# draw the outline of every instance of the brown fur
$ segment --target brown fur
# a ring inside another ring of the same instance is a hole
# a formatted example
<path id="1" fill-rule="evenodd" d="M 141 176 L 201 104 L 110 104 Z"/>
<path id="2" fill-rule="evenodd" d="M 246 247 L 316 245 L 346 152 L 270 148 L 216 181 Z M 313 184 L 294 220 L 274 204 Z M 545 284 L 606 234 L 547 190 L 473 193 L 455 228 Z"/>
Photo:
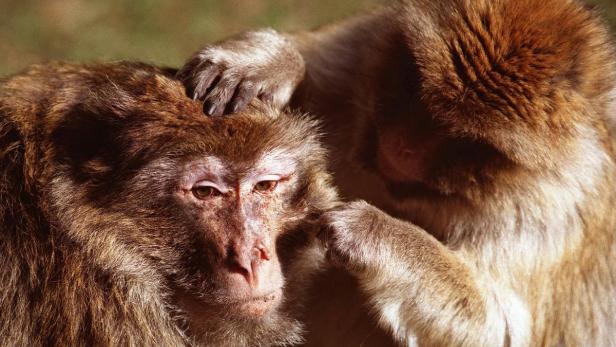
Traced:
<path id="1" fill-rule="evenodd" d="M 331 257 L 355 275 L 354 279 L 340 270 L 331 270 L 316 281 L 309 325 L 308 346 L 383 346 L 399 342 L 410 345 L 612 346 L 616 344 L 616 239 L 616 157 L 614 136 L 616 84 L 614 53 L 609 32 L 595 13 L 576 0 L 409 0 L 312 32 L 289 35 L 304 58 L 306 70 L 289 68 L 300 63 L 278 65 L 276 59 L 254 60 L 289 76 L 289 81 L 306 74 L 293 97 L 292 105 L 321 116 L 327 125 L 327 140 L 333 151 L 333 167 L 338 185 L 347 199 L 363 199 L 382 210 L 363 203 L 353 203 L 327 214 L 324 220 L 332 227 L 327 238 Z M 252 45 L 235 43 L 235 59 L 221 64 L 251 74 L 250 66 L 237 63 L 250 61 Z M 183 74 L 187 83 L 194 85 L 197 71 Z M 374 326 L 377 320 L 385 333 Z"/>
<path id="2" fill-rule="evenodd" d="M 325 171 L 325 154 L 319 144 L 314 122 L 300 117 L 280 115 L 277 111 L 252 109 L 238 118 L 213 120 L 203 116 L 201 103 L 187 99 L 182 85 L 154 67 L 141 64 L 120 63 L 89 66 L 54 64 L 34 67 L 0 84 L 0 253 L 3 259 L 0 269 L 0 342 L 6 346 L 88 345 L 165 346 L 196 345 L 282 345 L 298 341 L 301 327 L 294 318 L 306 279 L 319 264 L 320 254 L 304 234 L 306 218 L 331 207 L 336 197 Z M 270 226 L 286 228 L 289 233 L 279 238 L 276 256 L 281 261 L 286 279 L 285 300 L 279 312 L 264 323 L 233 320 L 232 312 L 207 310 L 196 316 L 191 311 L 209 292 L 196 293 L 188 290 L 213 281 L 206 270 L 211 264 L 195 262 L 204 251 L 195 243 L 208 235 L 208 229 L 196 229 L 170 196 L 177 182 L 181 164 L 204 155 L 217 155 L 248 170 L 252 159 L 274 149 L 284 149 L 298 161 L 297 184 L 289 194 L 287 207 Z M 178 297 L 187 293 L 194 306 L 181 306 Z"/>

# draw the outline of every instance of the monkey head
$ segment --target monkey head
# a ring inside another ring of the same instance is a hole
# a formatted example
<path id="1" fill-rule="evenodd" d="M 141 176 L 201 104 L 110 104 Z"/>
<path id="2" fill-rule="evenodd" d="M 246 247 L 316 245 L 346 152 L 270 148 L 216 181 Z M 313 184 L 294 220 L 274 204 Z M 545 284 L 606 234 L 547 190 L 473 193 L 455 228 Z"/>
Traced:
<path id="1" fill-rule="evenodd" d="M 187 99 L 181 83 L 166 77 L 156 69 L 142 65 L 114 64 L 84 68 L 63 66 L 62 86 L 49 98 L 56 106 L 45 113 L 40 147 L 43 158 L 37 169 L 41 173 L 38 185 L 44 195 L 50 221 L 66 240 L 77 245 L 101 269 L 127 281 L 141 282 L 152 294 L 164 293 L 168 303 L 193 339 L 208 345 L 266 345 L 298 341 L 301 327 L 294 317 L 301 294 L 301 281 L 319 266 L 321 253 L 314 247 L 310 234 L 312 218 L 335 203 L 336 195 L 325 168 L 325 152 L 319 143 L 316 124 L 303 116 L 282 114 L 266 107 L 253 107 L 234 117 L 212 118 L 203 116 L 201 103 Z"/>
<path id="2" fill-rule="evenodd" d="M 608 134 L 600 127 L 612 99 L 615 73 L 611 38 L 594 13 L 580 10 L 579 3 L 552 1 L 507 1 L 462 5 L 460 13 L 448 11 L 451 2 L 405 3 L 398 8 L 404 21 L 402 34 L 386 45 L 385 53 L 376 56 L 375 71 L 369 72 L 376 82 L 372 99 L 367 98 L 370 111 L 357 152 L 364 163 L 380 175 L 397 201 L 389 204 L 400 206 L 408 202 L 411 211 L 415 202 L 437 199 L 437 206 L 446 201 L 463 201 L 481 207 L 488 197 L 498 195 L 497 190 L 511 190 L 521 186 L 534 190 L 529 183 L 541 174 L 564 176 L 564 170 L 578 171 L 593 165 L 592 159 L 582 153 L 579 148 L 596 148 L 598 152 L 606 151 L 605 145 L 593 138 L 607 138 Z M 414 213 L 417 223 L 425 213 Z"/>

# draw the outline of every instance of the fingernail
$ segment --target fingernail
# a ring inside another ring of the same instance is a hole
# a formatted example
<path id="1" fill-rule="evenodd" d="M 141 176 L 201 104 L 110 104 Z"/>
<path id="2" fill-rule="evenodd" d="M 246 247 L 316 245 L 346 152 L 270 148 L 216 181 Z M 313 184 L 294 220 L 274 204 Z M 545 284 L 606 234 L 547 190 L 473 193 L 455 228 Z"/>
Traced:
<path id="1" fill-rule="evenodd" d="M 204 111 L 207 115 L 212 116 L 213 116 L 216 110 L 216 105 L 212 103 L 207 103 L 205 104 L 204 105 Z"/>
<path id="2" fill-rule="evenodd" d="M 235 114 L 236 113 L 238 112 L 240 107 L 239 103 L 236 103 L 232 105 L 231 109 L 231 113 Z"/>

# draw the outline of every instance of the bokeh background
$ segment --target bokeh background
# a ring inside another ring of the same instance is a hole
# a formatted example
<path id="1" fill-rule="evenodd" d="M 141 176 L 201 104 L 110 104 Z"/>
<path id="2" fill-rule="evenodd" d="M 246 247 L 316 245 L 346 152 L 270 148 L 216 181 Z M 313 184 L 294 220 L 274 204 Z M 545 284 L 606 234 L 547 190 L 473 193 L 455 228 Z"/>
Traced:
<path id="1" fill-rule="evenodd" d="M 0 76 L 16 72 L 33 63 L 51 60 L 66 60 L 83 62 L 117 60 L 139 60 L 167 66 L 179 66 L 195 51 L 206 43 L 215 41 L 235 33 L 254 28 L 268 26 L 280 30 L 298 30 L 310 28 L 389 2 L 386 0 L 175 0 L 0 0 Z M 616 0 L 589 0 L 593 5 L 597 5 L 616 33 Z"/>

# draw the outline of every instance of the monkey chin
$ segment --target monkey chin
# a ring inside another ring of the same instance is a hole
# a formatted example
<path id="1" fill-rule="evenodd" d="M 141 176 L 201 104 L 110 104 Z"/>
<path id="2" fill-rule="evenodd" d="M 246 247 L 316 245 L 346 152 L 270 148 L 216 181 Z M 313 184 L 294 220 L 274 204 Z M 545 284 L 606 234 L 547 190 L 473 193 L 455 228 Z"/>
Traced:
<path id="1" fill-rule="evenodd" d="M 187 330 L 194 338 L 196 345 L 211 346 L 254 346 L 295 345 L 302 341 L 303 325 L 292 315 L 281 288 L 264 295 L 256 295 L 249 297 L 235 298 L 229 297 L 215 303 L 189 295 L 176 296 L 180 308 L 183 313 Z"/>

